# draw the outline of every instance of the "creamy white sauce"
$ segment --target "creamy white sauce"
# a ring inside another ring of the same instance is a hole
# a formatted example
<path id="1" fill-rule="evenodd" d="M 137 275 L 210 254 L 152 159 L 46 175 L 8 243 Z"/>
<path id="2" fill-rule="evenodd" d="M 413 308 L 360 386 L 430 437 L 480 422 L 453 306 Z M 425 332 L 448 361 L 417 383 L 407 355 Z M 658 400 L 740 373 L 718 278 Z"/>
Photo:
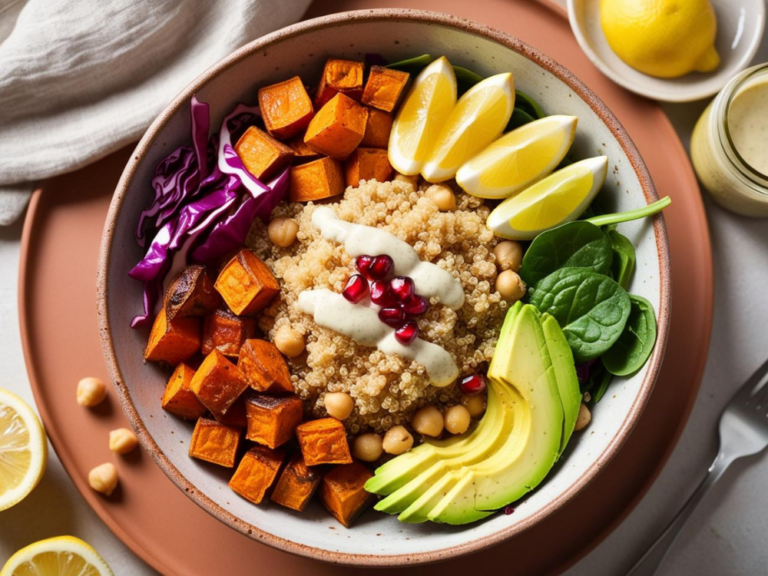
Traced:
<path id="1" fill-rule="evenodd" d="M 763 174 L 768 176 L 768 79 L 761 77 L 741 89 L 733 98 L 728 111 L 728 124 L 731 136 L 736 149 L 745 161 L 753 168 Z"/>
<path id="2" fill-rule="evenodd" d="M 365 346 L 375 347 L 386 354 L 395 354 L 421 364 L 425 369 L 432 384 L 438 387 L 443 387 L 453 382 L 458 376 L 459 370 L 450 353 L 439 345 L 417 338 L 409 345 L 402 344 L 395 338 L 395 330 L 380 321 L 377 314 L 378 307 L 368 301 L 355 304 L 348 301 L 341 295 L 326 289 L 304 290 L 299 294 L 298 305 L 305 312 L 312 315 L 317 324 L 346 336 Z"/>
<path id="3" fill-rule="evenodd" d="M 464 292 L 460 283 L 447 271 L 432 263 L 421 261 L 416 251 L 406 242 L 386 231 L 378 228 L 342 221 L 330 207 L 318 207 L 312 215 L 312 222 L 320 231 L 323 237 L 343 244 L 347 252 L 352 256 L 370 255 L 374 256 L 385 254 L 393 259 L 395 276 L 407 276 L 413 279 L 417 293 L 427 298 L 438 297 L 441 303 L 455 310 L 460 309 L 464 301 Z"/>

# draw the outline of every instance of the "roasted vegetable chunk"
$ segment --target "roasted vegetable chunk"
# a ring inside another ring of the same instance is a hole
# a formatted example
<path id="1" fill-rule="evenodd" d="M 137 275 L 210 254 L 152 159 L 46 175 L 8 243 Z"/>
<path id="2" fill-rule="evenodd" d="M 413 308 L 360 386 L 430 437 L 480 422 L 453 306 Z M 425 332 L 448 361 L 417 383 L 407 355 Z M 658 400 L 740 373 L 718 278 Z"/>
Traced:
<path id="1" fill-rule="evenodd" d="M 271 394 L 282 393 L 293 393 L 294 389 L 290 379 L 290 373 L 286 362 L 274 344 L 261 339 L 248 339 L 241 349 L 238 362 L 238 367 L 245 382 L 252 388 L 258 391 Z"/>
<path id="2" fill-rule="evenodd" d="M 246 317 L 239 317 L 227 310 L 217 310 L 212 314 L 206 316 L 203 325 L 202 353 L 206 355 L 211 353 L 215 349 L 227 356 L 238 357 L 241 346 L 246 340 L 255 336 L 256 330 L 256 319 Z"/>
<path id="3" fill-rule="evenodd" d="M 242 378 L 237 367 L 217 350 L 213 350 L 205 359 L 195 374 L 190 384 L 191 389 L 203 405 L 214 414 L 225 414 L 229 408 L 237 399 L 248 385 Z"/>
<path id="4" fill-rule="evenodd" d="M 350 527 L 353 520 L 364 510 L 375 501 L 375 496 L 365 491 L 364 486 L 366 482 L 373 474 L 362 464 L 355 462 L 354 463 L 338 466 L 325 475 L 320 485 L 320 498 L 327 509 L 338 521 L 346 527 Z"/>
<path id="5" fill-rule="evenodd" d="M 360 62 L 338 59 L 327 59 L 315 99 L 315 107 L 320 108 L 339 92 L 355 100 L 359 101 L 362 95 L 363 87 L 364 64 Z"/>
<path id="6" fill-rule="evenodd" d="M 280 476 L 271 496 L 271 500 L 281 505 L 297 511 L 302 511 L 306 508 L 322 479 L 322 473 L 318 467 L 307 467 L 300 453 L 295 453 Z"/>
<path id="7" fill-rule="evenodd" d="M 293 167 L 290 173 L 290 189 L 289 194 L 291 202 L 303 202 L 314 201 L 342 194 L 345 188 L 345 184 L 342 163 L 331 158 L 322 158 L 317 160 Z"/>
<path id="8" fill-rule="evenodd" d="M 309 147 L 304 141 L 304 134 L 299 134 L 286 143 L 292 150 L 294 154 L 294 162 L 297 163 L 318 158 L 320 154 Z"/>
<path id="9" fill-rule="evenodd" d="M 379 148 L 387 148 L 393 122 L 393 118 L 391 114 L 374 108 L 369 109 L 368 121 L 363 139 L 360 144 L 362 147 Z"/>
<path id="10" fill-rule="evenodd" d="M 391 179 L 393 170 L 388 158 L 387 150 L 372 148 L 357 148 L 345 162 L 345 174 L 347 186 L 357 187 L 361 180 L 371 180 L 375 179 L 379 182 L 385 182 Z"/>
<path id="11" fill-rule="evenodd" d="M 155 319 L 143 357 L 148 361 L 158 362 L 163 361 L 174 366 L 187 360 L 200 350 L 201 342 L 200 318 L 190 316 L 177 318 L 171 321 L 167 320 L 165 308 L 162 308 Z"/>
<path id="12" fill-rule="evenodd" d="M 312 103 L 300 78 L 296 76 L 288 80 L 259 89 L 258 96 L 259 104 L 265 125 L 270 134 L 281 139 L 287 139 L 297 134 L 307 127 L 314 114 Z"/>
<path id="13" fill-rule="evenodd" d="M 257 446 L 248 451 L 243 457 L 235 473 L 229 483 L 230 488 L 239 495 L 255 504 L 261 503 L 267 491 L 275 481 L 286 455 L 283 450 L 273 450 L 265 447 Z"/>
<path id="14" fill-rule="evenodd" d="M 213 281 L 203 266 L 193 264 L 182 269 L 169 285 L 164 302 L 167 318 L 171 320 L 187 316 L 203 316 L 215 310 L 221 302 L 221 298 L 214 288 Z"/>
<path id="15" fill-rule="evenodd" d="M 241 393 L 241 396 L 229 407 L 225 413 L 212 413 L 215 419 L 219 422 L 223 424 L 241 429 L 245 429 L 247 425 L 246 409 L 245 402 L 245 395 Z"/>
<path id="16" fill-rule="evenodd" d="M 409 77 L 408 73 L 379 66 L 372 66 L 365 87 L 362 98 L 362 102 L 367 105 L 388 112 L 392 112 L 396 105 Z"/>
<path id="17" fill-rule="evenodd" d="M 305 142 L 311 149 L 336 159 L 345 159 L 360 143 L 364 135 L 368 117 L 368 109 L 343 94 L 337 94 L 322 107 L 309 124 L 305 136 Z"/>
<path id="18" fill-rule="evenodd" d="M 249 394 L 245 401 L 247 421 L 246 439 L 274 448 L 285 443 L 293 437 L 297 426 L 301 423 L 303 414 L 303 406 L 299 397 L 295 395 L 276 397 L 263 394 Z"/>
<path id="19" fill-rule="evenodd" d="M 346 464 L 352 461 L 344 426 L 340 421 L 329 417 L 306 422 L 296 427 L 296 433 L 304 460 L 307 466 L 312 466 L 322 464 Z"/>
<path id="20" fill-rule="evenodd" d="M 167 384 L 162 400 L 162 408 L 168 412 L 185 419 L 197 419 L 204 415 L 206 409 L 191 389 L 190 384 L 196 371 L 185 364 L 181 363 L 175 369 Z"/>
<path id="21" fill-rule="evenodd" d="M 219 292 L 230 309 L 238 316 L 250 314 L 265 308 L 280 291 L 279 283 L 264 262 L 248 249 L 243 249 L 224 267 L 215 283 L 215 288 Z"/>
<path id="22" fill-rule="evenodd" d="M 290 163 L 294 154 L 292 149 L 256 127 L 251 125 L 239 139 L 234 147 L 234 149 L 248 171 L 258 179 L 265 180 L 276 174 L 278 170 Z"/>
<path id="23" fill-rule="evenodd" d="M 235 467 L 236 455 L 240 441 L 240 429 L 224 425 L 216 421 L 201 417 L 196 424 L 189 447 L 189 456 L 225 467 Z"/>

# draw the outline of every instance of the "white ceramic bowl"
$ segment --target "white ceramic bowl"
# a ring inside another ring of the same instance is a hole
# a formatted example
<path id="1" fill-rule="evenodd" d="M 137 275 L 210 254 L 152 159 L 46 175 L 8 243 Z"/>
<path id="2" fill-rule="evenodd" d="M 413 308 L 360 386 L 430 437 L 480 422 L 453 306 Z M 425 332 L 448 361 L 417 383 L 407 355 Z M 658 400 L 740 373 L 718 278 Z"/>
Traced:
<path id="1" fill-rule="evenodd" d="M 721 58 L 720 66 L 711 73 L 692 73 L 679 78 L 669 79 L 655 78 L 638 71 L 623 62 L 611 49 L 603 33 L 599 16 L 600 0 L 567 0 L 570 25 L 579 44 L 593 63 L 608 77 L 628 90 L 653 99 L 671 102 L 685 102 L 707 98 L 719 92 L 732 77 L 748 66 L 762 41 L 765 25 L 765 0 L 711 0 L 717 16 L 717 28 L 716 47 Z"/>
<path id="2" fill-rule="evenodd" d="M 172 480 L 203 508 L 242 533 L 283 550 L 333 562 L 367 565 L 393 565 L 427 562 L 476 551 L 502 541 L 543 519 L 576 495 L 619 449 L 645 405 L 660 367 L 668 331 L 670 287 L 667 238 L 662 217 L 621 226 L 637 247 L 638 264 L 632 291 L 650 299 L 658 313 L 659 329 L 657 346 L 648 364 L 632 378 L 615 381 L 606 399 L 598 405 L 588 434 L 576 435 L 567 452 L 542 486 L 516 507 L 514 515 L 495 515 L 486 521 L 462 527 L 399 524 L 395 518 L 369 511 L 350 529 L 343 528 L 316 502 L 302 515 L 271 504 L 255 506 L 236 496 L 226 484 L 233 471 L 191 460 L 186 454 L 193 425 L 165 414 L 159 401 L 168 373 L 141 359 L 148 333 L 129 329 L 130 318 L 142 307 L 140 284 L 127 278 L 127 272 L 143 256 L 132 238 L 137 216 L 153 197 L 149 183 L 158 161 L 172 149 L 190 140 L 189 98 L 194 94 L 211 105 L 213 126 L 239 101 L 254 102 L 257 87 L 298 74 L 310 81 L 316 80 L 327 55 L 361 60 L 365 52 L 380 53 L 392 60 L 420 54 L 447 55 L 451 61 L 485 75 L 512 70 L 517 86 L 537 98 L 547 111 L 579 116 L 579 126 L 574 148 L 579 158 L 604 153 L 611 159 L 606 187 L 615 209 L 631 209 L 657 199 L 649 174 L 626 132 L 604 104 L 569 72 L 528 45 L 488 27 L 440 14 L 398 10 L 376 10 L 341 14 L 297 24 L 253 42 L 211 68 L 187 87 L 151 125 L 125 169 L 112 202 L 104 233 L 99 274 L 99 309 L 105 356 L 122 406 L 146 449 Z"/>

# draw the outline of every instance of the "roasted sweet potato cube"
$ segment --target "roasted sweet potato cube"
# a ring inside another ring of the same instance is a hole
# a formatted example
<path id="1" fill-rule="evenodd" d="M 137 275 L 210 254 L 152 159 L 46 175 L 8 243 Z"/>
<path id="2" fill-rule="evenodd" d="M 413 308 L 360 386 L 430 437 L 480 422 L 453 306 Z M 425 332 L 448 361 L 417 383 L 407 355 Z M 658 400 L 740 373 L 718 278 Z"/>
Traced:
<path id="1" fill-rule="evenodd" d="M 247 249 L 243 249 L 227 263 L 216 280 L 215 287 L 231 310 L 238 316 L 251 314 L 265 308 L 280 291 L 280 287 L 276 279 L 266 264 L 251 251 Z"/>
<path id="2" fill-rule="evenodd" d="M 241 393 L 241 396 L 229 407 L 225 413 L 211 413 L 217 421 L 223 424 L 241 429 L 245 429 L 247 425 L 246 409 L 245 402 L 245 395 Z"/>
<path id="3" fill-rule="evenodd" d="M 387 150 L 374 148 L 357 148 L 345 162 L 345 174 L 347 186 L 357 187 L 361 180 L 371 180 L 375 179 L 379 182 L 385 182 L 391 179 L 393 170 L 388 158 Z"/>
<path id="4" fill-rule="evenodd" d="M 159 362 L 163 361 L 174 366 L 187 360 L 200 350 L 201 344 L 201 323 L 198 317 L 189 316 L 167 320 L 166 309 L 162 308 L 155 319 L 143 357 L 148 361 Z"/>
<path id="5" fill-rule="evenodd" d="M 331 58 L 326 61 L 319 86 L 315 98 L 315 107 L 320 108 L 339 92 L 355 100 L 359 101 L 362 95 L 363 87 L 364 65 L 360 62 Z"/>
<path id="6" fill-rule="evenodd" d="M 255 336 L 256 330 L 256 319 L 248 317 L 240 317 L 227 310 L 220 309 L 205 317 L 203 326 L 202 353 L 206 355 L 211 353 L 215 349 L 227 356 L 237 357 L 243 344 L 246 340 Z"/>
<path id="7" fill-rule="evenodd" d="M 368 117 L 368 109 L 343 94 L 339 93 L 326 103 L 317 113 L 308 126 L 304 140 L 309 147 L 318 152 L 337 159 L 345 159 L 360 143 L 364 135 Z"/>
<path id="8" fill-rule="evenodd" d="M 365 134 L 359 146 L 374 148 L 387 148 L 393 122 L 393 118 L 391 114 L 374 108 L 370 108 Z"/>
<path id="9" fill-rule="evenodd" d="M 237 367 L 217 350 L 213 350 L 205 359 L 196 372 L 190 384 L 191 389 L 203 405 L 214 414 L 224 414 L 237 399 L 247 387 L 247 383 L 243 380 Z"/>
<path id="10" fill-rule="evenodd" d="M 239 139 L 234 148 L 245 167 L 255 178 L 265 180 L 276 174 L 278 170 L 290 163 L 294 154 L 292 149 L 256 127 L 251 125 Z"/>
<path id="11" fill-rule="evenodd" d="M 320 498 L 327 509 L 338 521 L 346 527 L 350 527 L 353 520 L 364 510 L 375 501 L 375 496 L 367 492 L 364 488 L 366 481 L 374 475 L 363 465 L 357 462 L 338 466 L 326 474 L 322 480 L 320 488 Z"/>
<path id="12" fill-rule="evenodd" d="M 201 417 L 197 422 L 192 435 L 189 450 L 189 456 L 226 467 L 234 467 L 241 436 L 238 428 L 230 427 L 213 420 Z"/>
<path id="13" fill-rule="evenodd" d="M 379 66 L 372 66 L 370 70 L 368 79 L 365 86 L 362 98 L 362 102 L 366 105 L 388 112 L 392 112 L 395 107 L 402 92 L 409 78 L 408 73 Z"/>
<path id="14" fill-rule="evenodd" d="M 280 475 L 271 496 L 271 500 L 281 505 L 297 511 L 302 511 L 306 508 L 322 479 L 322 473 L 320 467 L 307 467 L 300 453 L 295 453 Z"/>
<path id="15" fill-rule="evenodd" d="M 300 78 L 296 76 L 288 80 L 276 84 L 261 88 L 258 93 L 259 105 L 265 125 L 269 133 L 277 138 L 285 140 L 297 134 L 306 128 L 313 116 L 314 112 L 311 100 Z"/>
<path id="16" fill-rule="evenodd" d="M 254 390 L 270 394 L 286 393 L 293 393 L 294 389 L 290 379 L 290 373 L 286 361 L 274 344 L 261 339 L 249 339 L 244 344 L 240 351 L 238 366 L 244 381 Z"/>
<path id="17" fill-rule="evenodd" d="M 255 504 L 261 503 L 267 491 L 272 485 L 277 477 L 286 454 L 283 450 L 273 450 L 265 447 L 257 446 L 247 452 L 243 457 L 235 473 L 229 483 L 229 487 L 239 495 Z"/>
<path id="18" fill-rule="evenodd" d="M 162 400 L 162 408 L 168 412 L 184 419 L 198 419 L 205 413 L 206 409 L 198 399 L 190 387 L 191 382 L 196 371 L 182 362 L 175 369 L 167 384 Z"/>
<path id="19" fill-rule="evenodd" d="M 342 194 L 345 188 L 345 183 L 342 165 L 340 161 L 326 157 L 300 165 L 292 167 L 290 174 L 290 181 L 289 196 L 291 202 L 302 202 L 315 201 Z"/>
<path id="20" fill-rule="evenodd" d="M 321 155 L 309 147 L 304 141 L 304 134 L 299 134 L 287 142 L 288 145 L 292 150 L 294 154 L 294 162 L 299 163 L 317 158 Z"/>
<path id="21" fill-rule="evenodd" d="M 338 419 L 328 417 L 303 423 L 296 428 L 296 434 L 306 465 L 311 466 L 322 464 L 345 464 L 353 462 L 351 456 L 344 426 Z"/>
<path id="22" fill-rule="evenodd" d="M 187 316 L 203 316 L 215 310 L 221 304 L 221 298 L 214 288 L 214 284 L 204 266 L 196 265 L 184 267 L 170 283 L 166 292 L 164 302 L 167 318 L 171 320 Z"/>
<path id="23" fill-rule="evenodd" d="M 279 397 L 262 394 L 249 394 L 245 401 L 247 423 L 246 438 L 272 448 L 281 446 L 293 437 L 297 426 L 301 423 L 303 414 L 303 405 L 299 397 L 295 394 Z"/>

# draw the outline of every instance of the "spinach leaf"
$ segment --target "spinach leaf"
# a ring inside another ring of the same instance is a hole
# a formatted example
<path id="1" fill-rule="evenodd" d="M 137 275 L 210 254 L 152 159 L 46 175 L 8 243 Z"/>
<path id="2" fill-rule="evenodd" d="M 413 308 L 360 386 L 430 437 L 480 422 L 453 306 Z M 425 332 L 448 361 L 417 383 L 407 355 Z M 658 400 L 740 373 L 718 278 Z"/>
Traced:
<path id="1" fill-rule="evenodd" d="M 603 368 L 603 371 L 596 378 L 596 387 L 592 393 L 591 391 L 592 401 L 595 404 L 600 401 L 606 392 L 613 378 L 612 374 Z"/>
<path id="2" fill-rule="evenodd" d="M 389 64 L 385 67 L 409 73 L 415 75 L 422 71 L 424 68 L 432 62 L 432 57 L 428 53 L 420 56 L 415 57 Z"/>
<path id="3" fill-rule="evenodd" d="M 630 313 L 630 300 L 625 290 L 619 285 L 608 277 L 585 268 L 566 267 L 557 270 L 536 284 L 529 301 L 542 312 L 551 314 L 559 323 L 573 352 L 575 362 L 580 363 L 600 356 L 611 348 L 622 334 Z"/>
<path id="4" fill-rule="evenodd" d="M 465 92 L 475 85 L 482 81 L 484 78 L 478 74 L 464 67 L 453 65 L 454 72 L 456 77 L 457 85 L 457 91 L 459 95 Z"/>
<path id="5" fill-rule="evenodd" d="M 574 221 L 562 225 L 542 233 L 534 239 L 524 256 L 519 274 L 527 286 L 534 286 L 542 279 L 560 268 L 569 267 L 586 268 L 598 273 L 607 275 L 610 271 L 613 256 L 610 239 L 597 227 L 585 221 Z"/>
<path id="6" fill-rule="evenodd" d="M 610 373 L 619 376 L 629 375 L 642 368 L 652 351 L 656 340 L 657 330 L 655 315 L 653 307 L 646 299 L 630 294 L 631 311 L 624 330 L 618 340 L 602 357 L 603 364 Z"/>
<path id="7" fill-rule="evenodd" d="M 515 107 L 522 110 L 535 119 L 539 119 L 544 117 L 547 115 L 543 109 L 534 98 L 519 90 L 515 90 L 516 97 L 515 100 Z"/>
<path id="8" fill-rule="evenodd" d="M 526 112 L 520 108 L 515 107 L 509 122 L 504 132 L 507 132 L 534 121 L 535 119 Z"/>
<path id="9" fill-rule="evenodd" d="M 626 291 L 631 280 L 636 261 L 636 255 L 634 247 L 630 240 L 615 230 L 608 230 L 607 235 L 610 240 L 613 253 L 612 263 L 611 268 L 613 277 Z"/>
<path id="10" fill-rule="evenodd" d="M 586 220 L 596 226 L 607 226 L 639 219 L 653 215 L 661 211 L 671 204 L 671 200 L 668 196 L 649 205 L 633 210 L 618 213 L 596 216 Z"/>

